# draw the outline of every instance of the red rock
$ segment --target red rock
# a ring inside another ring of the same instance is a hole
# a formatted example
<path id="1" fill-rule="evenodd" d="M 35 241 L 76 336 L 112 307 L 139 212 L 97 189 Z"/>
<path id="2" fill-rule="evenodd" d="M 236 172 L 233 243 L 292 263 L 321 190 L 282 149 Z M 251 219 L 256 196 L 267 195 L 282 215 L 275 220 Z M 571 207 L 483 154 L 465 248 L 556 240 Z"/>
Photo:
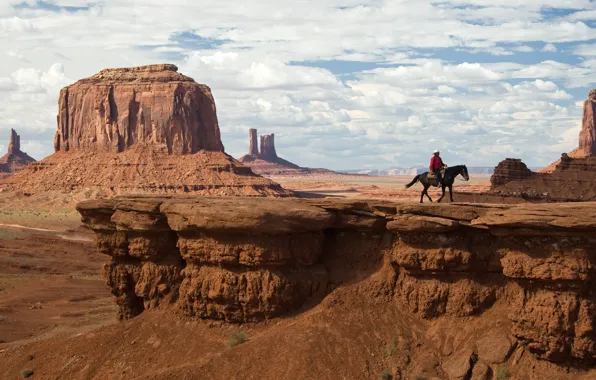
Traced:
<path id="1" fill-rule="evenodd" d="M 170 154 L 195 153 L 203 149 L 213 151 L 223 151 L 214 100 L 209 87 L 197 83 L 191 78 L 178 73 L 176 65 L 162 64 L 130 68 L 106 69 L 89 78 L 83 79 L 61 90 L 59 101 L 58 127 L 54 143 L 55 151 L 82 151 L 121 152 L 136 144 L 143 143 L 160 143 L 166 145 Z"/>
<path id="2" fill-rule="evenodd" d="M 11 130 L 10 138 L 8 146 L 8 153 L 0 158 L 0 177 L 4 177 L 10 175 L 27 167 L 31 163 L 36 160 L 20 150 L 20 137 L 13 128 Z"/>
<path id="3" fill-rule="evenodd" d="M 292 194 L 276 183 L 257 175 L 225 153 L 220 134 L 214 101 L 209 88 L 178 72 L 175 65 L 164 64 L 129 68 L 103 70 L 90 78 L 83 79 L 61 90 L 57 120 L 58 125 L 54 141 L 54 154 L 0 184 L 18 197 L 23 193 L 35 197 L 44 197 L 49 190 L 68 195 L 79 191 L 94 199 L 121 194 L 142 193 L 192 193 L 204 195 L 288 196 Z M 11 146 L 18 148 L 18 138 Z"/>
<path id="4" fill-rule="evenodd" d="M 267 135 L 262 135 L 260 139 L 261 146 L 260 147 L 260 155 L 262 158 L 271 160 L 277 158 L 275 147 L 274 138 L 274 134 Z"/>
<path id="5" fill-rule="evenodd" d="M 520 159 L 507 158 L 499 163 L 495 169 L 493 174 L 490 179 L 492 188 L 505 184 L 512 181 L 520 180 L 533 177 L 534 173 L 530 170 L 527 167 Z"/>
<path id="6" fill-rule="evenodd" d="M 258 151 L 257 134 L 257 130 L 252 128 L 249 131 L 250 144 L 249 155 L 258 155 Z"/>
<path id="7" fill-rule="evenodd" d="M 596 153 L 596 112 L 595 114 L 596 106 L 596 89 L 592 89 L 589 93 L 588 99 L 584 102 L 582 124 L 582 128 L 579 135 L 579 149 L 582 154 L 586 156 Z"/>

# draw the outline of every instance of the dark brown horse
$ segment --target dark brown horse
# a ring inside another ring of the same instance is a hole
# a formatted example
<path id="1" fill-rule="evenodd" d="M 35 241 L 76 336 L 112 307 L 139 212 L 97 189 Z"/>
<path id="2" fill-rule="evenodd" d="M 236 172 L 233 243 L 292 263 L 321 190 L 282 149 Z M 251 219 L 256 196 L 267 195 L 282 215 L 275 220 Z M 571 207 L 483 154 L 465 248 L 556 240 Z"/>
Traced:
<path id="1" fill-rule="evenodd" d="M 469 180 L 469 176 L 467 168 L 465 165 L 449 167 L 445 170 L 441 185 L 442 189 L 442 196 L 436 201 L 440 203 L 445 195 L 445 191 L 446 187 L 449 188 L 450 199 L 453 203 L 452 187 L 456 177 L 460 174 L 467 181 Z M 424 196 L 425 194 L 432 203 L 432 200 L 427 191 L 430 186 L 439 187 L 436 177 L 429 178 L 428 172 L 416 176 L 409 184 L 404 187 L 409 188 L 418 182 L 420 182 L 424 187 L 421 196 L 420 203 L 423 203 Z"/>

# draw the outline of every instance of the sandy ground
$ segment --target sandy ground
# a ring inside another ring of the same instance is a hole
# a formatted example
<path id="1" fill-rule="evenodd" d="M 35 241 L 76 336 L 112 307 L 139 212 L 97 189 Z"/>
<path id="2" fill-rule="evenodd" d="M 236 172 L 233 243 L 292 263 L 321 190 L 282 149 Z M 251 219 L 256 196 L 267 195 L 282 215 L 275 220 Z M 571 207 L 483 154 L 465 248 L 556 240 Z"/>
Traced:
<path id="1" fill-rule="evenodd" d="M 99 273 L 105 258 L 95 250 L 92 233 L 75 227 L 79 224 L 70 214 L 45 212 L 34 214 L 3 210 L 0 214 L 0 350 L 10 345 L 27 343 L 32 340 L 42 339 L 61 334 L 77 333 L 109 324 L 114 323 L 116 310 L 112 297 Z M 16 224 L 37 226 L 33 228 L 14 227 Z M 47 230 L 55 229 L 55 231 L 41 231 L 39 227 L 43 227 Z"/>
<path id="2" fill-rule="evenodd" d="M 383 199 L 418 202 L 423 188 L 419 183 L 407 190 L 404 186 L 414 178 L 410 176 L 344 176 L 332 175 L 330 176 L 279 177 L 273 176 L 268 177 L 286 188 L 297 191 L 329 196 L 352 198 Z M 490 186 L 490 175 L 474 175 L 467 182 L 458 176 L 454 185 L 454 201 L 475 202 L 474 198 L 467 195 L 458 197 L 455 193 L 462 193 L 476 194 L 487 191 Z M 441 196 L 441 190 L 437 188 L 431 188 L 428 193 L 434 201 Z M 477 202 L 486 202 L 485 197 L 477 197 Z"/>

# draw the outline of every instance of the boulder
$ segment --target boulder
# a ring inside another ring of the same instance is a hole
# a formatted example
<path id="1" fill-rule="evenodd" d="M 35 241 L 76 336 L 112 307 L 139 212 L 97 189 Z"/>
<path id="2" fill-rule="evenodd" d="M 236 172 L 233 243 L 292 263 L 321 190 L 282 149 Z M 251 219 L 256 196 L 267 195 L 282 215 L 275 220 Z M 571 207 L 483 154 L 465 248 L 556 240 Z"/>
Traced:
<path id="1" fill-rule="evenodd" d="M 521 180 L 533 177 L 534 173 L 519 159 L 507 158 L 499 163 L 495 169 L 493 174 L 490 180 L 491 184 L 491 188 L 494 188 L 512 181 Z"/>

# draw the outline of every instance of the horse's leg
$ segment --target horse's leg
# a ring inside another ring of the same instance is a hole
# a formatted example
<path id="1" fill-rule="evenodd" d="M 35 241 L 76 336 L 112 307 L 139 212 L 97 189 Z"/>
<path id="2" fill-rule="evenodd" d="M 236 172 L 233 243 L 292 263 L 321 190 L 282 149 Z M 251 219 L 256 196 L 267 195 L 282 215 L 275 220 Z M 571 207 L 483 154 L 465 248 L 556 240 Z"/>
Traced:
<path id="1" fill-rule="evenodd" d="M 437 203 L 440 203 L 443 198 L 444 198 L 445 194 L 445 185 L 442 185 L 442 193 L 441 197 L 437 200 Z"/>
<path id="2" fill-rule="evenodd" d="M 453 204 L 454 200 L 453 202 L 452 188 L 452 185 L 449 185 L 449 189 L 450 199 Z"/>
<path id="3" fill-rule="evenodd" d="M 424 190 L 424 192 L 428 198 L 430 202 L 434 202 L 433 201 L 429 194 L 428 193 L 428 188 L 430 187 L 426 186 Z"/>
<path id="4" fill-rule="evenodd" d="M 424 188 L 421 193 L 420 202 L 421 203 L 423 203 L 424 196 L 425 190 Z"/>

